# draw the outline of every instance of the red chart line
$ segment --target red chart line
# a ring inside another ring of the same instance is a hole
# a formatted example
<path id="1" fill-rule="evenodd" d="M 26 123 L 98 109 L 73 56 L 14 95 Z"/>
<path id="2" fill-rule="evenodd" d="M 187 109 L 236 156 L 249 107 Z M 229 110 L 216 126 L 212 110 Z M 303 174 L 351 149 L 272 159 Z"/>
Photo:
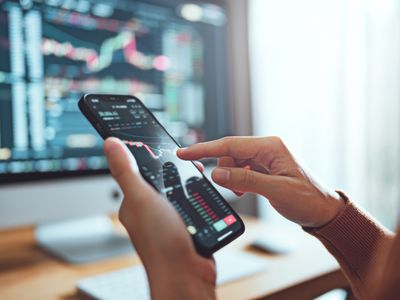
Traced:
<path id="1" fill-rule="evenodd" d="M 158 159 L 159 158 L 151 149 L 148 145 L 144 143 L 139 141 L 140 142 L 135 142 L 124 140 L 123 141 L 124 143 L 131 146 L 135 146 L 139 148 L 142 147 L 144 147 L 154 159 Z"/>

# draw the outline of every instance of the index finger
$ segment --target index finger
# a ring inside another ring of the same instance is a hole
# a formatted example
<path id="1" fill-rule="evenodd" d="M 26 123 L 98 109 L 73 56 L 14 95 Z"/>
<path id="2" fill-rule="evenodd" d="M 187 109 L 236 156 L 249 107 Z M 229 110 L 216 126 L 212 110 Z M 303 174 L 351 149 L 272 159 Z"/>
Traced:
<path id="1" fill-rule="evenodd" d="M 177 154 L 179 158 L 187 160 L 195 160 L 210 157 L 221 157 L 226 156 L 238 159 L 249 159 L 253 157 L 262 150 L 267 151 L 272 150 L 272 143 L 269 138 L 251 137 L 226 137 L 213 141 L 195 144 L 186 148 L 178 149 Z"/>

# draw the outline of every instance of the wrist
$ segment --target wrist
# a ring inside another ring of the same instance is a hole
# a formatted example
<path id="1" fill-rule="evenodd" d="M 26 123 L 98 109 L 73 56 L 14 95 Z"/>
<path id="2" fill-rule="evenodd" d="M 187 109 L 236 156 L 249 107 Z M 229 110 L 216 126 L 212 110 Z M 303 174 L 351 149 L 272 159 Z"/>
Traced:
<path id="1" fill-rule="evenodd" d="M 339 193 L 335 192 L 334 193 L 330 193 L 327 198 L 328 199 L 324 199 L 325 212 L 324 217 L 319 223 L 315 224 L 314 228 L 322 227 L 327 224 L 329 223 L 336 218 L 344 207 L 345 205 L 345 201 L 341 196 Z"/>
<path id="2" fill-rule="evenodd" d="M 151 293 L 151 299 L 173 300 L 198 299 L 215 299 L 215 286 L 204 280 L 192 274 L 177 274 L 176 270 L 172 270 L 166 274 L 154 277 L 149 276 L 149 281 Z"/>
<path id="3" fill-rule="evenodd" d="M 151 293 L 151 299 L 201 299 L 215 299 L 215 280 L 216 282 L 215 266 L 212 261 L 201 257 L 196 257 L 195 261 L 188 262 L 183 260 L 178 263 L 174 263 L 158 264 L 152 270 L 148 270 L 148 277 Z"/>

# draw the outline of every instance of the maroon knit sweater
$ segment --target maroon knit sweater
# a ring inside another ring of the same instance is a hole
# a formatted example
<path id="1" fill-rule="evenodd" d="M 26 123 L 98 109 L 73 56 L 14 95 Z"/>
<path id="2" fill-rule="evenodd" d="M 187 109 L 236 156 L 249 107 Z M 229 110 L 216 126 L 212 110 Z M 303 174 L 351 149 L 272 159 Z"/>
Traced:
<path id="1" fill-rule="evenodd" d="M 345 201 L 345 206 L 338 215 L 338 216 L 327 224 L 319 228 L 303 228 L 308 232 L 319 239 L 337 260 L 350 283 L 353 291 L 357 299 L 400 299 L 400 231 L 396 236 L 392 233 L 385 229 L 348 199 L 342 192 L 338 192 Z"/>

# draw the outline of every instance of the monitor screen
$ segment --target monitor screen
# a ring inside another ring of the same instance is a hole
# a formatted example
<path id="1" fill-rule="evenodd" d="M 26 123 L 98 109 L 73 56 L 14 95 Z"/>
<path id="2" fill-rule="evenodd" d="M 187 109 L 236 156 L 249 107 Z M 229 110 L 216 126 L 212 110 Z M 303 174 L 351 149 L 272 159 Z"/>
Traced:
<path id="1" fill-rule="evenodd" d="M 188 144 L 225 135 L 228 127 L 226 65 L 225 58 L 226 48 L 225 39 L 226 15 L 222 6 L 198 1 L 191 3 L 176 0 L 150 1 L 29 0 L 21 1 L 0 0 L 0 183 L 105 173 L 108 167 L 102 152 L 102 140 L 78 110 L 77 102 L 83 93 L 131 94 L 140 98 L 181 144 Z"/>

